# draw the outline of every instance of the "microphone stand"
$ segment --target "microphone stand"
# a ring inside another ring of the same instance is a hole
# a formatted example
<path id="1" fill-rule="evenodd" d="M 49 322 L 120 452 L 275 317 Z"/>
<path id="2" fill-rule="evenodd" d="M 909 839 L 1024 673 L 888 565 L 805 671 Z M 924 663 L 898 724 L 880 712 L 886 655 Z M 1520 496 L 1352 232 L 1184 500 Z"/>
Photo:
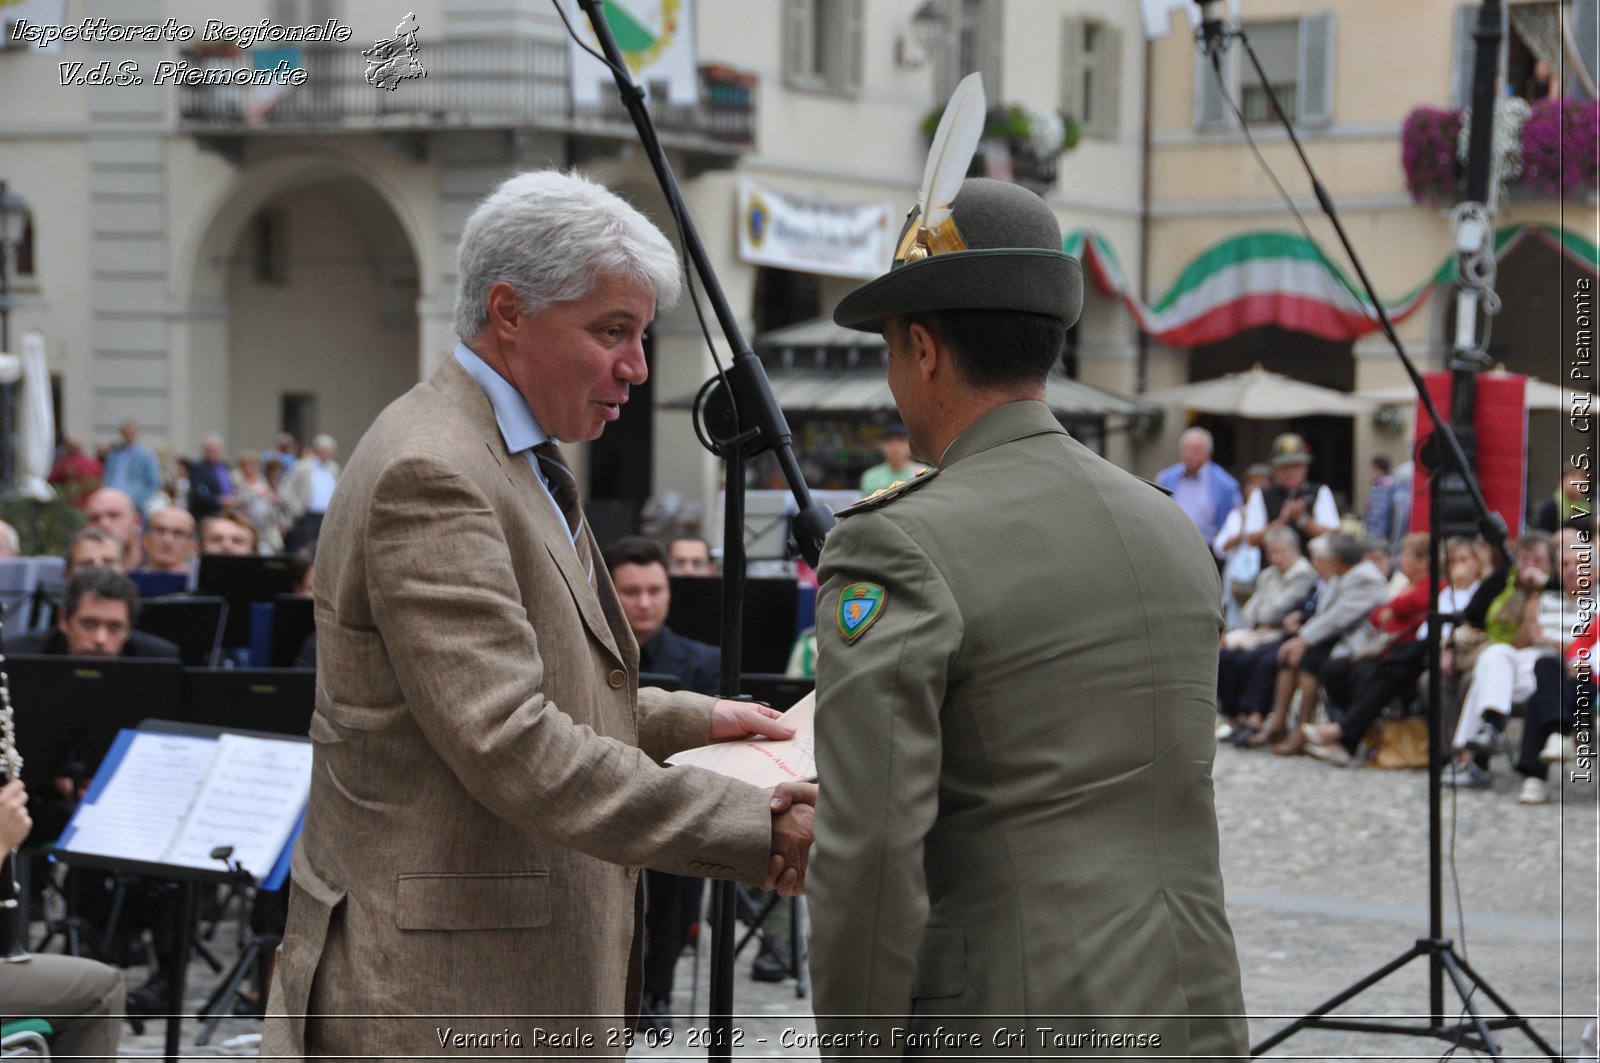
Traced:
<path id="1" fill-rule="evenodd" d="M 679 230 L 683 244 L 733 354 L 731 368 L 706 384 L 696 410 L 704 415 L 707 448 L 725 460 L 725 517 L 721 627 L 721 690 L 738 697 L 741 681 L 742 616 L 746 571 L 744 536 L 745 466 L 748 459 L 770 450 L 775 453 L 799 512 L 792 524 L 801 555 L 815 568 L 825 537 L 835 522 L 832 512 L 813 500 L 791 446 L 792 435 L 759 360 L 746 343 L 707 256 L 646 107 L 644 91 L 627 76 L 625 61 L 602 11 L 602 0 L 579 0 L 611 69 L 622 101 L 632 119 Z M 734 884 L 725 880 L 714 883 L 713 913 L 714 937 L 711 972 L 709 1059 L 730 1059 L 734 1039 L 731 1022 L 734 949 Z"/>
<path id="2" fill-rule="evenodd" d="M 1456 951 L 1442 929 L 1441 781 L 1444 746 L 1440 665 L 1443 621 L 1438 603 L 1445 480 L 1457 496 L 1464 491 L 1482 536 L 1503 554 L 1507 535 L 1505 521 L 1489 508 L 1456 429 L 1439 412 L 1417 368 L 1406 351 L 1345 230 L 1334 203 L 1313 168 L 1290 120 L 1245 31 L 1228 27 L 1213 15 L 1212 0 L 1199 0 L 1203 14 L 1198 40 L 1221 84 L 1221 58 L 1229 40 L 1240 41 L 1311 182 L 1317 202 L 1329 220 L 1372 305 L 1380 327 L 1394 349 L 1435 429 L 1425 449 L 1430 470 L 1430 583 L 1428 668 L 1429 782 L 1429 932 L 1405 952 L 1251 1048 L 1257 1057 L 1304 1028 L 1437 1038 L 1496 1059 L 1506 1059 L 1491 1030 L 1518 1028 L 1550 1059 L 1560 1061 L 1561 1057 Z M 1430 1010 L 1427 1024 L 1409 1024 L 1396 1021 L 1339 1019 L 1328 1015 L 1336 1008 L 1418 958 L 1429 963 Z M 1500 33 L 1500 0 L 1483 0 L 1477 31 L 1473 127 L 1469 132 L 1469 198 L 1487 189 L 1488 151 L 1493 109 L 1493 73 Z M 1459 350 L 1453 362 L 1452 412 L 1470 437 L 1477 356 L 1471 350 Z M 1471 1021 L 1445 1021 L 1443 981 L 1448 975 Z M 1486 1019 L 1472 1001 L 1478 988 L 1504 1013 L 1504 1018 Z M 1471 325 L 1460 333 L 1471 347 Z"/>

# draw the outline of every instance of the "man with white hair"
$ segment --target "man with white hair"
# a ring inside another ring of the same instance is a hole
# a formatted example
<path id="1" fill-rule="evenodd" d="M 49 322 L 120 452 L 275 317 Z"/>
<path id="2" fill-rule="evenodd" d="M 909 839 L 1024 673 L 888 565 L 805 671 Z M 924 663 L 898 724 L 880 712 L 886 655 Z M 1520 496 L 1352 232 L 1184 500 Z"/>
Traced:
<path id="1" fill-rule="evenodd" d="M 1179 461 L 1157 473 L 1156 482 L 1172 493 L 1173 499 L 1195 524 L 1208 544 L 1212 542 L 1223 522 L 1243 502 L 1238 480 L 1211 460 L 1215 443 L 1209 430 L 1196 426 L 1188 429 L 1180 436 L 1178 451 Z"/>
<path id="2" fill-rule="evenodd" d="M 288 918 L 270 995 L 262 1056 L 415 1058 L 470 1045 L 473 1054 L 609 1054 L 623 1050 L 640 997 L 639 868 L 757 883 L 796 892 L 805 868 L 815 787 L 792 786 L 775 793 L 692 767 L 661 768 L 673 751 L 756 733 L 791 737 L 773 710 L 698 694 L 638 688 L 639 650 L 582 510 L 561 446 L 596 439 L 647 375 L 643 336 L 658 309 L 680 293 L 678 257 L 662 233 L 617 195 L 579 175 L 535 171 L 506 181 L 468 217 L 459 250 L 456 348 L 436 372 L 382 412 L 350 457 L 322 527 L 312 585 L 318 613 L 318 675 L 310 807 L 293 862 Z"/>
<path id="3" fill-rule="evenodd" d="M 337 482 L 340 470 L 336 460 L 337 444 L 333 436 L 323 433 L 312 440 L 312 452 L 294 465 L 285 482 L 282 494 L 287 508 L 294 523 L 285 542 L 285 549 L 292 553 L 315 544 Z"/>

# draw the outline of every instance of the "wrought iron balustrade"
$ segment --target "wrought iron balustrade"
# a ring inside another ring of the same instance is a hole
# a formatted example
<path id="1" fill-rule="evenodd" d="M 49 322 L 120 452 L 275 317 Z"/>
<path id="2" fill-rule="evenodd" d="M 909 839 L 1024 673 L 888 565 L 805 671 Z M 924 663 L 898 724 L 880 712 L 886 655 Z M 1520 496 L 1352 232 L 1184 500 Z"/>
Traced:
<path id="1" fill-rule="evenodd" d="M 290 65 L 307 71 L 304 83 L 288 87 L 189 83 L 211 71 L 234 72 L 270 58 L 264 49 L 223 57 L 184 53 L 179 60 L 187 65 L 178 77 L 180 118 L 184 129 L 204 133 L 369 128 L 400 129 L 521 125 L 566 126 L 579 129 L 591 124 L 624 125 L 629 121 L 613 84 L 602 85 L 599 104 L 581 104 L 573 100 L 567 46 L 560 42 L 526 39 L 455 39 L 425 44 L 416 55 L 427 75 L 400 81 L 393 91 L 366 82 L 367 61 L 359 46 L 318 44 L 271 50 L 272 63 L 288 52 Z M 754 143 L 755 78 L 718 66 L 703 66 L 699 72 L 699 101 L 692 105 L 671 105 L 664 90 L 651 92 L 650 110 L 663 133 L 697 136 L 734 146 Z"/>

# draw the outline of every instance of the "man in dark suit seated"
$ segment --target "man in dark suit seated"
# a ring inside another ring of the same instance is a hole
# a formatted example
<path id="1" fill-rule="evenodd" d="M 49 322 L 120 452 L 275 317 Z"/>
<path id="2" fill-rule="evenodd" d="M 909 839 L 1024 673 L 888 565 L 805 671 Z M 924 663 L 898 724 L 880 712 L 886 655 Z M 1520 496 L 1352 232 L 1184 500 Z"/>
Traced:
<path id="1" fill-rule="evenodd" d="M 602 551 L 630 627 L 640 647 L 640 671 L 676 676 L 683 689 L 715 695 L 720 685 L 720 649 L 679 635 L 666 625 L 671 603 L 667 553 L 657 541 L 637 535 L 616 540 Z"/>
<path id="2" fill-rule="evenodd" d="M 639 536 L 619 538 L 601 551 L 630 627 L 640 647 L 640 672 L 674 675 L 683 689 L 715 695 L 720 687 L 720 649 L 679 635 L 666 625 L 671 600 L 667 552 L 658 541 Z M 690 939 L 690 929 L 698 920 L 704 880 L 646 869 L 644 992 L 640 1023 L 664 1029 L 670 1008 L 676 962 Z"/>
<path id="3" fill-rule="evenodd" d="M 149 658 L 179 658 L 179 649 L 173 642 L 133 629 L 138 607 L 138 589 L 121 571 L 106 567 L 89 567 L 76 572 L 68 583 L 55 628 L 33 633 L 4 637 L 5 653 L 87 656 L 115 656 Z"/>

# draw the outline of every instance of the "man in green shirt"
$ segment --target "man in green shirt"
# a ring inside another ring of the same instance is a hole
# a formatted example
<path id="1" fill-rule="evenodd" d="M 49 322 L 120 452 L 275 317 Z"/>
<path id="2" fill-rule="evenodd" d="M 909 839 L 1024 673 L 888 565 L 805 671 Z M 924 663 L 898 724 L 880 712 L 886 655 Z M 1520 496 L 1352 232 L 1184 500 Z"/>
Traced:
<path id="1" fill-rule="evenodd" d="M 926 466 L 912 460 L 906 428 L 902 424 L 896 423 L 885 427 L 878 447 L 886 460 L 864 471 L 860 483 L 860 494 L 866 496 L 918 475 Z"/>

